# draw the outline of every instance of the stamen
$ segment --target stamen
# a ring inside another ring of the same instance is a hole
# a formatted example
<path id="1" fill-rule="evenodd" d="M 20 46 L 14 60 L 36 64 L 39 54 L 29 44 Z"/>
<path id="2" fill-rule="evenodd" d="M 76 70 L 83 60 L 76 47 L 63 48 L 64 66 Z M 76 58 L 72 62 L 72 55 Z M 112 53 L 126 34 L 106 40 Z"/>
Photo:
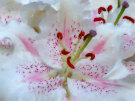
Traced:
<path id="1" fill-rule="evenodd" d="M 126 19 L 130 21 L 134 24 L 135 22 L 135 20 L 132 18 L 128 16 L 124 16 L 123 19 Z"/>
<path id="2" fill-rule="evenodd" d="M 41 31 L 39 27 L 37 26 L 33 26 L 33 29 L 38 33 L 42 32 Z"/>
<path id="3" fill-rule="evenodd" d="M 91 53 L 88 53 L 84 56 L 88 57 L 92 57 L 91 58 L 90 60 L 94 60 L 95 58 L 95 54 Z"/>
<path id="4" fill-rule="evenodd" d="M 77 47 L 79 43 L 80 39 L 79 38 L 71 54 L 71 58 L 73 56 Z"/>
<path id="5" fill-rule="evenodd" d="M 121 17 L 125 10 L 125 9 L 129 7 L 129 5 L 127 1 L 124 1 L 122 5 L 122 8 L 114 24 L 115 25 L 116 25 Z"/>
<path id="6" fill-rule="evenodd" d="M 73 59 L 73 62 L 77 59 L 87 46 L 88 44 L 95 35 L 96 37 L 96 33 L 97 34 L 95 30 L 91 30 L 90 33 L 90 34 L 87 38 L 87 39 L 84 44 L 78 51 Z"/>
<path id="7" fill-rule="evenodd" d="M 79 62 L 79 61 L 83 59 L 87 59 L 89 57 L 82 57 L 78 59 L 73 63 L 75 64 Z"/>
<path id="8" fill-rule="evenodd" d="M 83 38 L 81 37 L 85 35 L 85 32 L 83 31 L 81 31 L 78 37 L 79 39 Z"/>
<path id="9" fill-rule="evenodd" d="M 61 32 L 58 32 L 57 35 L 58 40 L 59 38 L 59 43 L 63 50 L 64 48 L 65 50 L 65 46 L 62 44 L 61 40 L 63 39 L 63 36 Z"/>
<path id="10" fill-rule="evenodd" d="M 107 9 L 108 13 L 107 20 L 108 23 L 109 21 L 110 11 L 111 11 L 113 7 L 111 6 L 113 5 L 109 5 Z"/>
<path id="11" fill-rule="evenodd" d="M 63 36 L 61 32 L 58 32 L 57 34 L 57 38 L 61 40 L 63 39 Z"/>
<path id="12" fill-rule="evenodd" d="M 72 73 L 70 71 L 68 74 L 69 79 L 70 78 L 72 77 Z"/>
<path id="13" fill-rule="evenodd" d="M 107 10 L 103 7 L 101 7 L 98 9 L 98 13 L 101 14 L 102 11 L 106 11 Z"/>
<path id="14" fill-rule="evenodd" d="M 75 68 L 73 64 L 70 62 L 71 56 L 70 56 L 68 57 L 67 58 L 67 63 L 70 68 L 74 69 Z"/>
<path id="15" fill-rule="evenodd" d="M 91 34 L 93 37 L 96 36 L 97 32 L 96 34 L 96 31 L 92 30 L 86 35 L 85 35 L 83 40 L 85 41 Z"/>
<path id="16" fill-rule="evenodd" d="M 78 40 L 72 52 L 71 57 L 73 56 L 77 47 L 80 40 L 85 34 L 84 30 L 83 32 L 82 30 L 78 36 Z"/>
<path id="17" fill-rule="evenodd" d="M 88 37 L 89 35 L 90 37 L 90 33 L 88 33 L 88 34 L 84 36 L 83 40 L 85 41 Z"/>
<path id="18" fill-rule="evenodd" d="M 101 17 L 96 17 L 98 18 L 94 18 L 94 22 L 98 21 L 102 21 L 105 25 L 106 22 L 105 19 Z"/>
<path id="19" fill-rule="evenodd" d="M 108 13 L 112 10 L 113 6 L 112 8 L 112 5 L 109 5 L 107 9 Z"/>
<path id="20" fill-rule="evenodd" d="M 70 52 L 65 50 L 64 48 L 61 52 L 63 55 L 66 55 L 70 53 Z"/>

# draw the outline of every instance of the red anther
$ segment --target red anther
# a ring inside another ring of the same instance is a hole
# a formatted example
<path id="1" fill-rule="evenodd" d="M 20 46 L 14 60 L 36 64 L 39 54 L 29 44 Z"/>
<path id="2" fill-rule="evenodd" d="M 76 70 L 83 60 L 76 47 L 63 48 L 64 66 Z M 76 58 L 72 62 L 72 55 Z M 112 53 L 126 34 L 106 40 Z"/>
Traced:
<path id="1" fill-rule="evenodd" d="M 65 50 L 64 48 L 61 52 L 63 55 L 66 55 L 70 53 L 70 52 Z"/>
<path id="2" fill-rule="evenodd" d="M 63 39 L 63 36 L 61 32 L 58 32 L 57 34 L 57 38 L 61 40 Z"/>
<path id="3" fill-rule="evenodd" d="M 85 32 L 83 31 L 81 31 L 78 37 L 79 39 L 83 38 L 81 37 L 85 35 Z"/>
<path id="4" fill-rule="evenodd" d="M 133 23 L 135 23 L 135 20 L 132 18 L 128 16 L 124 16 L 123 19 L 127 19 Z"/>
<path id="5" fill-rule="evenodd" d="M 88 37 L 89 36 L 92 34 L 88 33 L 89 34 L 85 35 L 83 40 L 85 41 Z"/>
<path id="6" fill-rule="evenodd" d="M 99 21 L 103 21 L 104 25 L 106 23 L 105 19 L 101 17 L 96 17 L 98 18 L 94 18 L 94 22 Z"/>
<path id="7" fill-rule="evenodd" d="M 112 5 L 109 5 L 107 9 L 108 13 L 112 10 L 113 6 L 112 8 Z"/>
<path id="8" fill-rule="evenodd" d="M 84 56 L 89 57 L 91 57 L 90 61 L 91 60 L 95 59 L 95 54 L 91 53 L 88 53 Z"/>
<path id="9" fill-rule="evenodd" d="M 99 15 L 102 11 L 106 11 L 107 10 L 103 7 L 100 7 L 98 10 Z"/>
<path id="10" fill-rule="evenodd" d="M 70 62 L 71 56 L 70 56 L 68 57 L 67 58 L 67 63 L 70 68 L 74 69 L 75 68 L 73 64 Z"/>

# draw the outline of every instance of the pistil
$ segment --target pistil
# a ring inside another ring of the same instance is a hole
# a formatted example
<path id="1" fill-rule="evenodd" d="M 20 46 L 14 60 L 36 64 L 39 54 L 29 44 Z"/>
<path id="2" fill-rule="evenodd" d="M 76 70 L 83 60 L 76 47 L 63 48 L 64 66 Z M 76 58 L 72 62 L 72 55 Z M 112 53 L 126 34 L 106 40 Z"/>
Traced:
<path id="1" fill-rule="evenodd" d="M 117 25 L 118 22 L 125 10 L 125 9 L 129 7 L 129 6 L 128 2 L 124 1 L 126 2 L 123 2 L 121 11 L 120 12 L 115 22 L 114 21 L 114 25 Z"/>

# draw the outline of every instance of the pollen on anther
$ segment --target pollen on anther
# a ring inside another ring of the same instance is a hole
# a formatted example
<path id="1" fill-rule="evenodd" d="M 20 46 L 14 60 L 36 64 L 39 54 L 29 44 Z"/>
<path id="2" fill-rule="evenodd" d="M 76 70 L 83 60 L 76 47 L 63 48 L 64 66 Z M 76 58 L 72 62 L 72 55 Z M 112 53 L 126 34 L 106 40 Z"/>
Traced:
<path id="1" fill-rule="evenodd" d="M 103 7 L 100 7 L 98 10 L 99 15 L 102 11 L 106 11 L 107 10 Z"/>
<path id="2" fill-rule="evenodd" d="M 105 24 L 106 23 L 105 19 L 101 17 L 96 17 L 98 18 L 94 18 L 94 22 L 101 21 Z"/>
<path id="3" fill-rule="evenodd" d="M 63 55 L 66 55 L 70 53 L 70 52 L 65 50 L 64 48 L 61 52 Z"/>
<path id="4" fill-rule="evenodd" d="M 135 20 L 132 18 L 128 16 L 124 16 L 123 19 L 126 19 L 132 22 L 133 23 L 135 23 Z"/>
<path id="5" fill-rule="evenodd" d="M 79 39 L 83 38 L 81 37 L 85 35 L 85 32 L 83 31 L 81 31 L 78 37 Z"/>
<path id="6" fill-rule="evenodd" d="M 68 57 L 67 58 L 67 63 L 70 68 L 74 69 L 76 67 L 70 62 L 71 56 L 70 56 Z"/>
<path id="7" fill-rule="evenodd" d="M 57 38 L 61 40 L 63 39 L 63 36 L 61 32 L 58 32 L 57 34 Z"/>
<path id="8" fill-rule="evenodd" d="M 84 56 L 89 57 L 91 57 L 90 60 L 94 60 L 95 58 L 95 54 L 91 53 L 88 53 Z"/>
<path id="9" fill-rule="evenodd" d="M 108 13 L 112 10 L 113 6 L 112 8 L 112 5 L 109 5 L 107 9 Z"/>

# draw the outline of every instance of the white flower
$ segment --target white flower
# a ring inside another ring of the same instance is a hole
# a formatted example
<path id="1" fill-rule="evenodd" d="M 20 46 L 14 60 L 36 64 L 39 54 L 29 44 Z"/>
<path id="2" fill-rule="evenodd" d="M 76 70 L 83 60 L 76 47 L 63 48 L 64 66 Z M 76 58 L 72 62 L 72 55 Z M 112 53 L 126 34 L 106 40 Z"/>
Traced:
<path id="1" fill-rule="evenodd" d="M 99 25 L 95 27 L 91 21 L 90 22 L 91 16 L 91 10 L 90 6 L 89 1 L 85 0 L 79 0 L 75 1 L 69 0 L 61 0 L 59 5 L 53 5 L 45 4 L 40 2 L 36 3 L 32 3 L 24 6 L 22 10 L 29 8 L 29 12 L 23 12 L 23 18 L 28 25 L 23 23 L 11 22 L 5 26 L 1 25 L 1 32 L 0 34 L 2 42 L 6 37 L 10 44 L 11 48 L 7 49 L 0 47 L 11 53 L 8 56 L 1 54 L 5 59 L 0 64 L 1 65 L 0 70 L 1 74 L 0 75 L 0 91 L 2 91 L 0 98 L 4 101 L 60 101 L 64 101 L 68 100 L 75 101 L 88 101 L 92 100 L 97 101 L 119 101 L 123 100 L 128 101 L 133 101 L 135 98 L 134 83 L 132 83 L 126 79 L 119 79 L 125 77 L 131 73 L 127 68 L 128 64 L 121 63 L 126 59 L 134 54 L 134 43 L 129 47 L 124 50 L 124 47 L 130 39 L 133 41 L 130 37 L 134 35 L 135 31 L 134 27 L 131 23 L 122 25 L 117 27 L 111 23 Z M 123 77 L 116 72 L 115 75 L 115 71 L 121 70 L 121 74 L 124 71 Z M 117 65 L 122 68 L 117 69 Z M 113 78 L 119 80 L 109 80 Z M 5 47 L 10 45 L 4 44 Z M 32 10 L 31 16 L 27 16 L 31 13 Z M 36 8 L 34 10 L 33 4 Z M 41 10 L 41 15 L 39 14 Z M 84 32 L 86 34 L 83 36 Z"/>
<path id="2" fill-rule="evenodd" d="M 110 48 L 113 53 L 113 49 L 117 50 L 118 51 L 117 55 L 119 58 L 119 60 L 110 73 L 108 73 L 107 77 L 110 77 L 110 79 L 119 79 L 125 77 L 131 73 L 131 71 L 129 72 L 124 64 L 125 64 L 125 59 L 129 58 L 134 55 L 134 42 L 132 37 L 134 36 L 134 26 L 135 28 L 134 21 L 134 14 L 132 14 L 134 7 L 134 2 L 132 1 L 133 2 L 129 2 L 129 4 L 127 2 L 123 2 L 121 8 L 118 8 L 116 10 L 112 11 L 110 10 L 114 7 L 112 5 L 108 5 L 108 7 L 103 9 L 104 11 L 103 13 L 102 9 L 100 12 L 101 6 L 98 10 L 98 13 L 102 13 L 101 18 L 100 16 L 96 18 L 96 16 L 93 17 L 95 17 L 94 20 L 95 21 L 99 19 L 105 23 L 109 23 L 111 24 L 97 25 L 97 31 L 100 33 L 105 34 L 111 37 L 109 40 L 112 43 L 108 43 L 110 44 Z M 121 14 L 122 10 L 124 11 L 122 8 L 124 8 L 124 6 L 126 7 L 125 12 L 124 12 L 122 16 L 124 16 L 122 20 L 122 18 L 121 16 L 117 16 Z M 129 69 L 129 70 L 133 69 L 133 66 L 132 65 Z M 127 61 L 134 61 L 133 59 L 131 60 L 131 59 Z M 108 34 L 108 33 L 113 33 L 109 35 Z M 111 8 L 109 11 L 109 7 Z M 122 74 L 124 73 L 125 75 Z M 127 6 L 129 5 L 129 7 Z M 135 70 L 131 70 L 133 71 Z M 121 9 L 121 12 L 120 10 Z"/>

